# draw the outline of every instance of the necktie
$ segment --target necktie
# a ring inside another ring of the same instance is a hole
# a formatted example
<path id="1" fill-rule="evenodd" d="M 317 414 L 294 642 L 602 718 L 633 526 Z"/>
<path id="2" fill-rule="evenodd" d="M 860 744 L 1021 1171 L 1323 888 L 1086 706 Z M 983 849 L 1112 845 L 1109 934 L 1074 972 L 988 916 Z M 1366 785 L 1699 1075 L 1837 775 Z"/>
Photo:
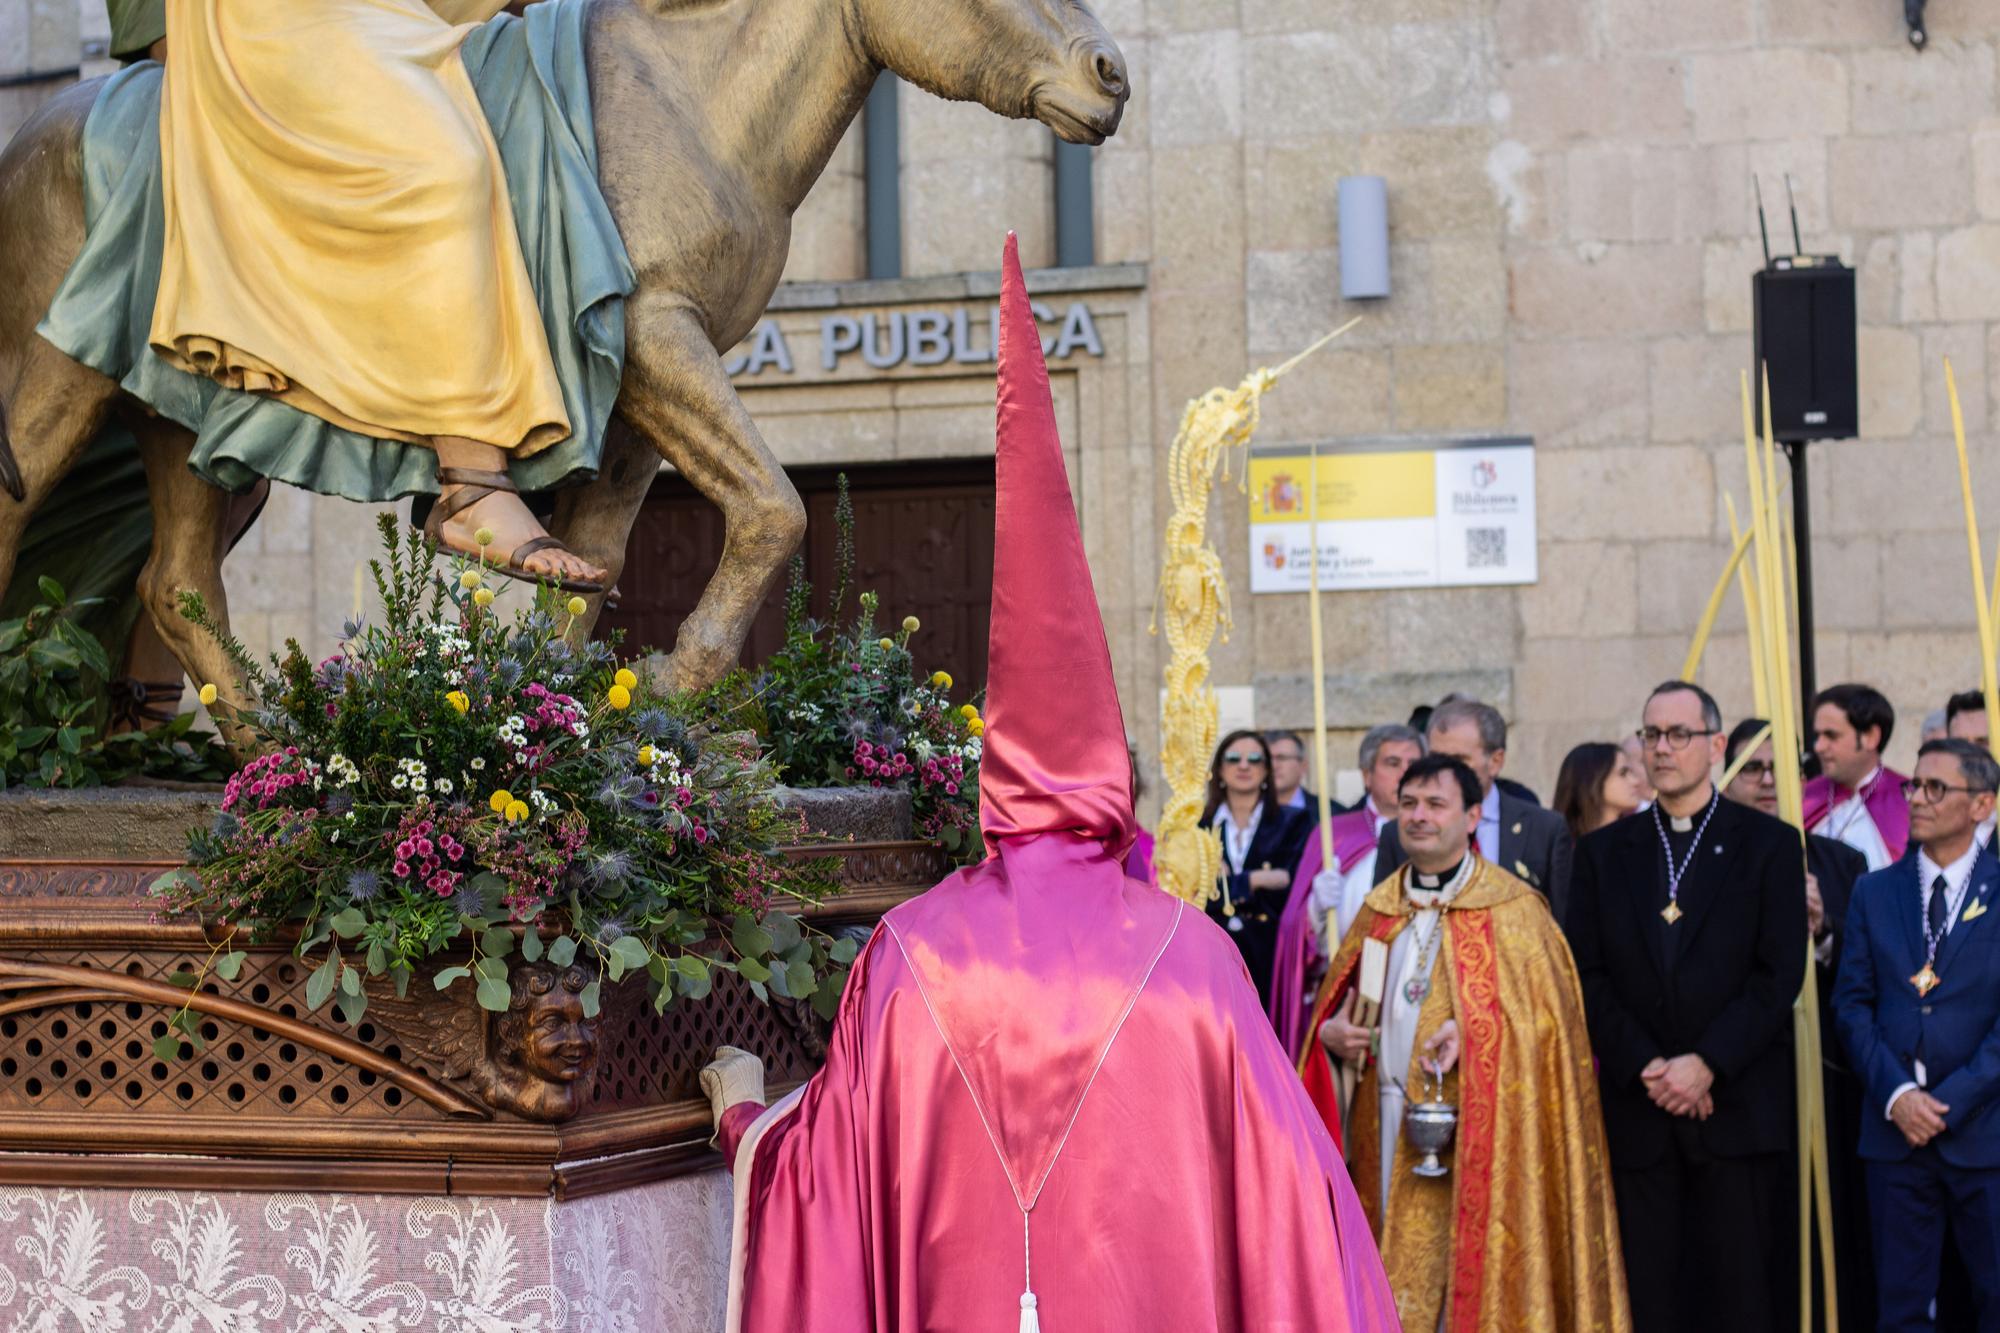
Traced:
<path id="1" fill-rule="evenodd" d="M 1928 906 L 1928 923 L 1931 936 L 1935 939 L 1942 938 L 1945 931 L 1947 916 L 1946 898 L 1948 886 L 1945 877 L 1941 872 L 1932 883 Z"/>

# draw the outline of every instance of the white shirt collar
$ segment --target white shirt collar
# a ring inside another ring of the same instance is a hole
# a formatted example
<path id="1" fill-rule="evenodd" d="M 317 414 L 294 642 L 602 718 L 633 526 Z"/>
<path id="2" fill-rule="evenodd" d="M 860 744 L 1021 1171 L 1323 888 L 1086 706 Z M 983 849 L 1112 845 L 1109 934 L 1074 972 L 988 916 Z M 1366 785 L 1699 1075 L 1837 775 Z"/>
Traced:
<path id="1" fill-rule="evenodd" d="M 1919 848 L 1918 869 L 1920 887 L 1927 893 L 1940 872 L 1947 879 L 1948 893 L 1955 895 L 1963 892 L 1978 854 L 1983 847 L 1976 835 L 1968 850 L 1948 865 L 1939 866 L 1926 850 Z"/>
<path id="2" fill-rule="evenodd" d="M 1498 824 L 1500 816 L 1500 791 L 1496 782 L 1487 789 L 1481 807 L 1481 822 Z"/>

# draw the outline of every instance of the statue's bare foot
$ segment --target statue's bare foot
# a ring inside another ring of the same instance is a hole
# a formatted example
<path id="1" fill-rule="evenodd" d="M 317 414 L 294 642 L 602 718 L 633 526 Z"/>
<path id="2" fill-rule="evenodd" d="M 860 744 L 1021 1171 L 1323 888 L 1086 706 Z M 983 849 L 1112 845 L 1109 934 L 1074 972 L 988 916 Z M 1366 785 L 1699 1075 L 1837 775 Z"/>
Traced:
<path id="1" fill-rule="evenodd" d="M 507 564 L 513 552 L 537 538 L 549 535 L 517 493 L 495 490 L 447 518 L 439 527 L 442 544 L 457 552 L 476 557 L 482 554 L 477 535 L 481 529 L 489 529 L 492 540 L 483 553 L 488 562 Z M 531 574 L 557 581 L 602 582 L 609 571 L 560 546 L 533 551 L 518 563 Z M 453 484 L 441 487 L 440 504 L 462 488 Z"/>

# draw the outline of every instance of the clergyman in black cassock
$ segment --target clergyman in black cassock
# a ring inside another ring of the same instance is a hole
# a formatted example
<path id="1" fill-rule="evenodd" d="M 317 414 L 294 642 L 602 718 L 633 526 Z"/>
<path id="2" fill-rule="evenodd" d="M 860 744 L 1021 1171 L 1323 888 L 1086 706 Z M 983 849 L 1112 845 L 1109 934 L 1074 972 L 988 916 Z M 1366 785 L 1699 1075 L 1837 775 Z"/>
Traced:
<path id="1" fill-rule="evenodd" d="M 1791 1006 L 1804 980 L 1807 931 L 1804 864 L 1798 833 L 1774 817 L 1722 798 L 1709 777 L 1724 752 L 1719 709 L 1698 687 L 1669 681 L 1648 700 L 1644 716 L 1645 755 L 1659 803 L 1585 837 L 1577 851 L 1566 930 L 1579 971 L 1599 1076 L 1635 1333 L 1714 1333 L 1781 1328 L 1796 1300 L 1796 1248 L 1785 1244 L 1796 1138 Z"/>

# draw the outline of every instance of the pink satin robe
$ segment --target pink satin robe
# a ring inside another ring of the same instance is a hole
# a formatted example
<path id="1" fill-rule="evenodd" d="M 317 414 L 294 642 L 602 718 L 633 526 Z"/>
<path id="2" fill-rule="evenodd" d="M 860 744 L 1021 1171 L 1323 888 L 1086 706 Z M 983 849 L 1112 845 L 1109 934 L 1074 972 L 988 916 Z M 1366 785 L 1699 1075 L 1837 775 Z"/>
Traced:
<path id="1" fill-rule="evenodd" d="M 1397 1329 L 1393 1297 L 1345 1167 L 1262 1011 L 1237 950 L 1206 916 L 1133 879 L 1102 843 L 1066 833 L 1002 840 L 996 855 L 893 911 L 854 965 L 823 1069 L 798 1095 L 756 1119 L 742 1107 L 724 1117 L 724 1151 L 737 1157 L 740 1328 L 754 1332 L 1013 1333 L 1024 1283 L 1022 1216 L 968 1086 L 978 1088 L 998 1141 L 1024 1182 L 1044 1171 L 1075 1116 L 1033 1215 L 1033 1283 L 1044 1333 L 1336 1332 Z M 1076 1100 L 1112 1030 L 1118 1031 L 1080 1108 Z M 1117 1020 L 1150 965 L 1152 971 L 1121 1029 Z M 964 1076 L 939 1032 L 951 1032 Z"/>

